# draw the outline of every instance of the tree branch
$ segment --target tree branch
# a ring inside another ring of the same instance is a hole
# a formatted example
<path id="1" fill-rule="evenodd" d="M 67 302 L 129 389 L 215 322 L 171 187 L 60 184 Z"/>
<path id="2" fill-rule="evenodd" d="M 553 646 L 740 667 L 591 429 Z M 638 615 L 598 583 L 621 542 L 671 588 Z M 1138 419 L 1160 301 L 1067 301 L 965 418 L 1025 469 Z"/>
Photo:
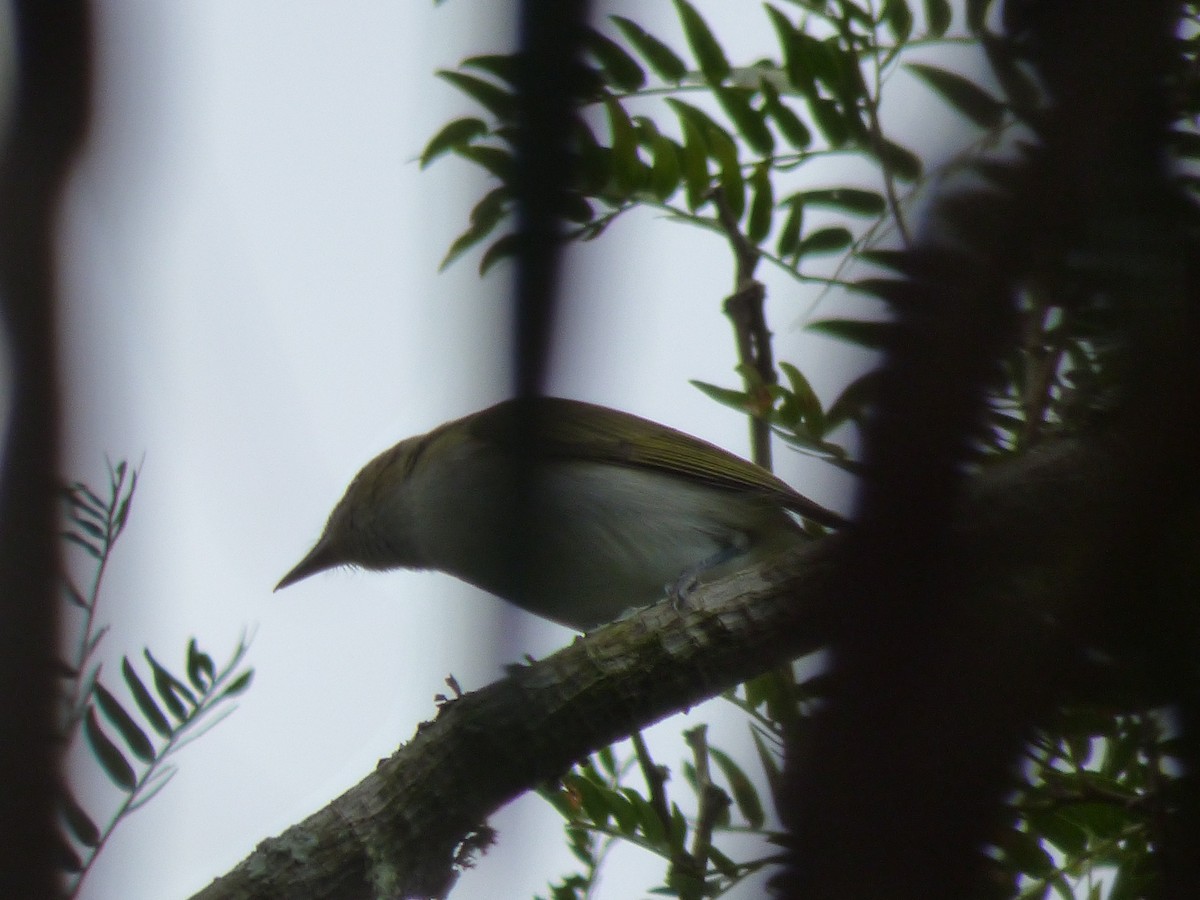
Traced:
<path id="1" fill-rule="evenodd" d="M 195 896 L 195 900 L 411 897 L 445 897 L 463 864 L 491 838 L 482 822 L 495 810 L 528 789 L 561 775 L 574 761 L 680 709 L 688 708 L 773 666 L 824 646 L 844 608 L 834 590 L 842 535 L 832 535 L 761 567 L 697 589 L 684 610 L 665 602 L 587 635 L 545 660 L 520 669 L 503 680 L 444 704 L 435 720 L 418 727 L 416 735 L 360 783 L 319 812 L 275 838 L 263 842 L 244 862 Z M 1079 550 L 1092 536 L 1092 523 L 1108 521 L 1115 473 L 1111 456 L 1098 442 L 1052 441 L 978 474 L 953 528 L 972 573 L 960 593 L 960 614 L 1004 634 L 1013 650 L 1012 667 L 1035 668 L 1085 656 L 1053 628 L 1081 575 Z M 1094 686 L 1090 671 L 1084 679 L 1049 679 L 1052 683 Z"/>

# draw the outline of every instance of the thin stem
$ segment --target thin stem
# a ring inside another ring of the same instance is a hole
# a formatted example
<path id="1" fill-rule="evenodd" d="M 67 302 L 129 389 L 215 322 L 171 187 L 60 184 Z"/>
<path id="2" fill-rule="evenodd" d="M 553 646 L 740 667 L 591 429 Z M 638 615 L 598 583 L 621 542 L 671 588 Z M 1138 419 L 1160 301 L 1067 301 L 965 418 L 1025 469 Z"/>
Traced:
<path id="1" fill-rule="evenodd" d="M 864 98 L 868 119 L 869 134 L 876 157 L 880 163 L 884 184 L 885 196 L 898 233 L 905 248 L 911 247 L 912 240 L 900 206 L 894 175 L 883 154 L 884 138 L 879 115 L 879 105 L 882 89 L 882 65 L 880 59 L 880 48 L 872 35 L 872 51 L 870 55 L 872 63 L 872 91 L 864 91 Z M 869 7 L 872 19 L 878 21 L 874 8 L 874 3 L 870 2 Z M 846 32 L 848 25 L 842 24 L 843 34 L 849 44 L 850 37 Z"/>
<path id="2" fill-rule="evenodd" d="M 699 805 L 691 855 L 698 871 L 702 873 L 707 870 L 713 835 L 720 816 L 731 805 L 728 796 L 711 781 L 707 740 L 707 726 L 701 725 L 685 732 L 684 737 L 693 752 Z"/>
<path id="3" fill-rule="evenodd" d="M 723 191 L 718 186 L 709 192 L 717 212 L 717 218 L 733 251 L 735 259 L 734 292 L 725 300 L 724 311 L 733 324 L 740 368 L 751 402 L 749 411 L 752 458 L 755 463 L 767 469 L 772 468 L 771 433 L 766 414 L 774 402 L 767 388 L 777 382 L 771 342 L 771 334 L 766 324 L 764 308 L 765 287 L 753 277 L 760 257 L 760 251 L 743 233 Z"/>
<path id="4" fill-rule="evenodd" d="M 666 778 L 662 768 L 654 763 L 640 731 L 635 731 L 630 737 L 644 778 L 647 784 L 651 806 L 662 823 L 665 830 L 669 832 L 670 824 L 670 814 L 665 795 L 664 786 Z"/>
<path id="5" fill-rule="evenodd" d="M 117 510 L 121 507 L 127 469 L 122 462 L 115 468 L 109 463 L 109 497 L 104 509 L 105 516 L 103 544 L 88 594 L 84 599 L 84 621 L 75 655 L 70 664 L 76 673 L 68 706 L 70 716 L 66 736 L 68 740 L 79 720 L 75 716 L 75 712 L 81 709 L 87 698 L 83 693 L 85 682 L 84 669 L 95 641 L 94 630 L 100 590 L 109 560 L 118 535 L 115 519 Z"/>
<path id="6" fill-rule="evenodd" d="M 193 728 L 219 705 L 233 697 L 224 690 L 235 674 L 239 677 L 244 673 L 236 672 L 249 648 L 251 636 L 243 636 L 229 662 L 215 675 L 211 684 L 190 714 L 171 735 L 144 772 L 137 778 L 134 785 L 100 834 L 88 857 L 75 877 L 74 883 L 68 895 L 69 900 L 78 896 L 84 881 L 96 860 L 124 817 L 141 806 L 142 802 L 150 798 L 141 796 L 149 788 L 155 792 L 163 786 L 159 781 L 173 776 L 176 767 L 166 765 L 166 760 L 194 738 Z"/>

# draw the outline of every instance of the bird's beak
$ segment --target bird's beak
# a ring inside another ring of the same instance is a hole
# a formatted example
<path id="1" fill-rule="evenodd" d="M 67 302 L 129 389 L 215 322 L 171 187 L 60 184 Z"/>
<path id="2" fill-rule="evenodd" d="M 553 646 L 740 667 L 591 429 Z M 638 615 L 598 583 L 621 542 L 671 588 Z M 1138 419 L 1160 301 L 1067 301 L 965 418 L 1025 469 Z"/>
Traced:
<path id="1" fill-rule="evenodd" d="M 300 562 L 281 579 L 274 589 L 276 591 L 302 580 L 316 573 L 333 567 L 342 563 L 333 546 L 325 535 L 318 542 Z"/>

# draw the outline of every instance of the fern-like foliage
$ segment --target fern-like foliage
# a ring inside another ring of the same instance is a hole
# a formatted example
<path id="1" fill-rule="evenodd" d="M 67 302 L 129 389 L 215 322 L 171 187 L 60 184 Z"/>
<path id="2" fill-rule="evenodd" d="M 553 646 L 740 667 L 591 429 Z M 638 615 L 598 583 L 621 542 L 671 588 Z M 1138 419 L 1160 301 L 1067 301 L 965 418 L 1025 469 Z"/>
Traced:
<path id="1" fill-rule="evenodd" d="M 734 64 L 700 11 L 687 0 L 672 1 L 688 46 L 685 53 L 626 17 L 610 16 L 606 27 L 589 31 L 573 143 L 576 177 L 564 216 L 574 224 L 573 239 L 593 240 L 627 212 L 648 208 L 729 241 L 734 231 L 754 255 L 802 284 L 860 292 L 860 283 L 844 276 L 853 260 L 870 261 L 870 248 L 882 239 L 909 243 L 909 200 L 930 177 L 920 157 L 885 132 L 880 113 L 889 81 L 903 67 L 978 130 L 968 155 L 995 144 L 1037 100 L 1037 91 L 996 42 L 987 45 L 1010 96 L 997 97 L 958 72 L 912 60 L 913 53 L 979 44 L 987 2 L 967 2 L 963 27 L 956 29 L 949 0 L 926 0 L 918 13 L 905 0 L 768 3 L 762 6 L 776 43 L 751 64 Z M 450 154 L 486 171 L 495 185 L 471 209 L 468 228 L 453 242 L 441 265 L 448 266 L 479 244 L 487 244 L 478 264 L 482 275 L 511 252 L 512 183 L 516 104 L 513 93 L 514 59 L 481 54 L 437 74 L 480 105 L 480 114 L 451 121 L 428 142 L 420 159 L 423 166 Z M 864 374 L 824 408 L 801 371 L 792 365 L 773 376 L 743 365 L 739 389 L 692 382 L 714 400 L 765 421 L 792 447 L 853 469 L 836 433 L 861 419 L 874 393 L 875 375 Z M 878 323 L 843 325 L 838 335 L 869 347 L 878 336 Z M 847 162 L 857 174 L 852 184 L 828 184 L 829 162 Z M 829 258 L 842 259 L 830 274 Z"/>
<path id="2" fill-rule="evenodd" d="M 63 540 L 83 553 L 91 575 L 84 591 L 67 571 L 62 577 L 66 599 L 81 615 L 72 658 L 65 662 L 61 729 L 65 746 L 81 740 L 93 762 L 120 791 L 122 798 L 114 810 L 99 818 L 85 809 L 65 782 L 61 794 L 61 865 L 67 876 L 69 897 L 77 896 L 90 869 L 118 826 L 162 790 L 178 770 L 171 757 L 226 717 L 236 707 L 231 701 L 249 688 L 254 671 L 244 665 L 250 639 L 244 634 L 227 661 L 219 667 L 193 638 L 188 644 L 181 669 L 173 672 L 146 649 L 137 665 L 125 656 L 121 663 L 120 687 L 105 678 L 96 652 L 109 627 L 97 624 L 102 581 L 115 546 L 126 525 L 139 474 L 123 461 L 110 466 L 106 497 L 78 480 L 65 489 L 67 522 Z"/>

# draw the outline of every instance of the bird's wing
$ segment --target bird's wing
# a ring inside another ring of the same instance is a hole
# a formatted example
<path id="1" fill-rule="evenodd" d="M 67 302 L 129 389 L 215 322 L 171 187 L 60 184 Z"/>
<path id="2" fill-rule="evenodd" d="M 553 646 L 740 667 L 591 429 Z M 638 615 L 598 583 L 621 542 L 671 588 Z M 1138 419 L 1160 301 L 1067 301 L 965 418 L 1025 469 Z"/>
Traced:
<path id="1" fill-rule="evenodd" d="M 551 458 L 573 458 L 659 471 L 674 475 L 685 475 L 719 488 L 758 493 L 812 521 L 835 528 L 846 524 L 844 518 L 804 497 L 768 471 L 714 445 L 674 429 L 631 414 L 578 401 L 549 397 L 523 401 L 508 400 L 476 415 L 469 430 L 478 439 Z"/>

